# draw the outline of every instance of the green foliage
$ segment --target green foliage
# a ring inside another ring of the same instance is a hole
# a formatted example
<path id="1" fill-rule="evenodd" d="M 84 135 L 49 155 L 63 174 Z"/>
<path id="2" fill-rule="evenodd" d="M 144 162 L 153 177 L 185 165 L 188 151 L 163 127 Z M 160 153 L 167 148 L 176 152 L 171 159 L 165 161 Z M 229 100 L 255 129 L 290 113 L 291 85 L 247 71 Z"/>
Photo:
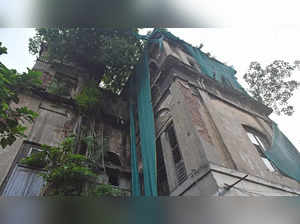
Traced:
<path id="1" fill-rule="evenodd" d="M 44 168 L 45 168 L 47 164 L 46 159 L 46 152 L 44 151 L 42 152 L 38 152 L 33 154 L 29 157 L 23 158 L 21 161 L 21 163 L 30 167 L 43 169 Z"/>
<path id="2" fill-rule="evenodd" d="M 87 87 L 83 88 L 81 92 L 75 97 L 75 100 L 80 107 L 82 111 L 88 113 L 95 112 L 95 111 L 99 106 L 101 102 L 101 94 L 100 89 L 91 85 L 90 85 Z"/>
<path id="3" fill-rule="evenodd" d="M 25 73 L 19 75 L 16 70 L 8 69 L 5 65 L 0 62 L 0 146 L 3 148 L 14 143 L 17 137 L 25 137 L 24 131 L 27 129 L 22 124 L 26 121 L 32 122 L 37 115 L 36 113 L 26 107 L 22 107 L 18 108 L 12 105 L 12 103 L 17 104 L 19 103 L 19 99 L 18 94 L 21 92 L 28 91 L 34 86 L 42 84 L 40 79 L 41 73 L 27 69 L 29 70 Z M 7 49 L 3 47 L 0 41 L 0 55 L 7 53 Z"/>
<path id="4" fill-rule="evenodd" d="M 291 80 L 292 73 L 296 67 L 287 62 L 280 60 L 275 60 L 274 62 L 264 68 L 257 62 L 252 62 L 249 67 L 248 72 L 244 76 L 245 81 L 247 82 L 250 88 L 250 92 L 254 98 L 268 106 L 272 108 L 276 114 L 292 115 L 294 111 L 293 106 L 289 105 L 288 100 L 292 97 L 295 90 L 299 87 L 300 83 L 294 80 Z"/>
<path id="5" fill-rule="evenodd" d="M 88 196 L 98 197 L 105 196 L 111 196 L 115 197 L 126 196 L 124 192 L 121 191 L 121 190 L 110 185 L 100 184 L 102 185 L 94 185 L 90 190 L 89 189 Z"/>
<path id="6" fill-rule="evenodd" d="M 85 156 L 78 154 L 74 154 L 73 152 L 75 144 L 75 137 L 70 137 L 65 139 L 61 146 L 57 147 L 43 146 L 44 152 L 40 152 L 42 160 L 46 163 L 45 169 L 49 172 L 42 174 L 43 177 L 48 184 L 47 195 L 52 196 L 52 195 L 59 196 L 73 196 L 81 194 L 87 181 L 91 181 L 96 178 L 96 174 L 91 171 L 91 165 L 89 160 Z"/>
<path id="7" fill-rule="evenodd" d="M 7 48 L 1 45 L 3 44 L 0 42 L 0 55 L 5 54 L 7 54 Z"/>
<path id="8" fill-rule="evenodd" d="M 42 57 L 50 61 L 58 60 L 64 63 L 73 63 L 87 69 L 94 77 L 99 82 L 96 84 L 102 83 L 104 87 L 118 93 L 122 89 L 130 74 L 132 73 L 134 66 L 138 61 L 144 44 L 134 36 L 131 32 L 137 32 L 137 29 L 116 29 L 94 28 L 39 28 L 35 37 L 30 39 L 29 50 L 32 54 L 38 54 L 43 51 Z"/>
<path id="9" fill-rule="evenodd" d="M 63 96 L 67 96 L 71 93 L 70 92 L 67 86 L 65 85 L 67 84 L 58 80 L 54 79 L 50 85 L 47 89 L 48 92 L 56 95 Z"/>
<path id="10" fill-rule="evenodd" d="M 46 195 L 49 196 L 121 196 L 122 194 L 119 190 L 114 188 L 110 185 L 100 185 L 96 183 L 97 174 L 94 172 L 96 164 L 90 159 L 83 155 L 73 153 L 75 145 L 75 137 L 73 136 L 65 139 L 62 144 L 58 147 L 43 146 L 43 151 L 35 153 L 21 161 L 23 164 L 37 168 L 42 168 L 48 171 L 42 174 L 41 174 L 47 183 Z"/>
<path id="11" fill-rule="evenodd" d="M 99 139 L 98 139 L 95 137 L 90 135 L 85 137 L 81 140 L 86 144 L 87 148 L 87 157 L 95 164 L 102 164 L 104 159 L 103 157 L 108 150 L 109 146 L 108 145 L 108 139 L 107 137 L 103 137 L 103 142 L 99 143 Z M 100 167 L 96 166 L 94 168 L 96 169 Z"/>

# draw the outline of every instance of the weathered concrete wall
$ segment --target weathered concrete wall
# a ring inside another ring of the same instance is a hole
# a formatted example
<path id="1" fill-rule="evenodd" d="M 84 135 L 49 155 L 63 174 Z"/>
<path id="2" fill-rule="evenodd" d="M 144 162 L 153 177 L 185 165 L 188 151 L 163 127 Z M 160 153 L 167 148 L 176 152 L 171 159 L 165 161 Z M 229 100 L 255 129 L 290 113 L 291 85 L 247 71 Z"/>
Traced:
<path id="1" fill-rule="evenodd" d="M 270 186 L 267 186 L 260 184 L 247 181 L 243 181 L 239 183 L 227 191 L 224 187 L 234 183 L 238 181 L 239 179 L 227 175 L 221 174 L 217 172 L 213 174 L 215 179 L 217 180 L 218 184 L 220 187 L 218 196 L 297 196 L 297 194 L 295 194 L 281 190 L 280 191 L 281 186 L 277 189 Z"/>
<path id="2" fill-rule="evenodd" d="M 42 78 L 41 76 L 42 84 L 41 88 L 47 89 L 54 79 L 55 75 L 59 73 L 65 76 L 69 77 L 69 81 L 73 83 L 73 87 L 71 90 L 70 94 L 71 98 L 74 98 L 82 89 L 86 82 L 89 78 L 89 74 L 85 71 L 78 67 L 72 67 L 67 65 L 61 64 L 55 64 L 57 65 L 52 64 L 39 60 L 38 59 L 36 63 L 33 68 L 33 69 L 42 72 Z"/>
<path id="3" fill-rule="evenodd" d="M 35 121 L 33 126 L 32 131 L 29 136 L 29 141 L 35 142 L 41 144 L 45 144 L 51 146 L 58 146 L 63 140 L 66 137 L 73 132 L 73 129 L 77 121 L 77 117 L 72 111 L 60 106 L 46 101 L 40 103 L 38 112 L 39 116 Z"/>
<path id="4" fill-rule="evenodd" d="M 265 122 L 260 119 L 260 124 L 254 116 L 242 111 L 223 102 L 219 100 L 215 99 L 211 97 L 210 99 L 214 112 L 213 116 L 216 121 L 218 129 L 227 148 L 237 168 L 237 170 L 254 175 L 255 176 L 261 177 L 273 182 L 286 185 L 294 188 L 299 189 L 300 185 L 294 180 L 286 177 L 277 172 L 270 172 L 265 165 L 256 149 L 251 142 L 248 137 L 245 130 L 242 125 L 246 125 L 252 127 L 256 129 L 262 133 L 270 136 L 270 132 L 266 134 L 266 130 L 270 130 Z M 262 127 L 261 122 L 265 125 Z"/>
<path id="5" fill-rule="evenodd" d="M 191 88 L 188 83 L 177 79 L 176 81 L 178 89 L 180 89 L 182 94 L 184 95 L 185 104 L 188 110 L 192 123 L 195 128 L 199 138 L 203 146 L 203 149 L 208 160 L 208 161 L 213 162 L 220 163 L 224 165 L 226 164 L 226 156 L 223 151 L 219 149 L 220 145 L 217 140 L 215 130 L 212 129 L 211 121 L 205 112 L 204 104 L 200 101 L 200 97 L 194 94 Z M 215 139 L 212 138 L 215 137 Z"/>
<path id="6" fill-rule="evenodd" d="M 263 178 L 253 176 L 249 175 L 243 180 L 241 180 L 245 176 L 245 173 L 239 172 L 234 170 L 228 169 L 214 165 L 210 165 L 211 172 L 218 186 L 218 192 L 214 195 L 223 196 L 300 196 L 300 191 L 294 188 L 290 188 L 283 184 L 271 182 Z M 229 190 L 228 189 L 229 186 L 233 186 Z"/>
<path id="7" fill-rule="evenodd" d="M 4 149 L 0 149 L 0 185 L 1 185 L 10 169 L 11 165 L 13 162 L 17 154 L 23 143 L 24 138 L 18 138 L 15 142 L 15 143 L 10 146 L 9 146 Z M 20 95 L 19 98 L 20 100 L 18 105 L 11 105 L 14 107 L 21 107 L 25 106 L 32 110 L 38 113 L 40 101 L 39 100 L 26 95 Z M 29 136 L 32 130 L 32 128 L 33 124 L 26 121 L 24 125 L 28 128 L 25 132 L 26 135 Z"/>
<path id="8" fill-rule="evenodd" d="M 87 73 L 79 68 L 60 64 L 53 65 L 38 60 L 33 69 L 38 70 L 42 72 L 42 87 L 44 90 L 37 90 L 37 95 L 28 96 L 24 95 L 20 95 L 20 103 L 16 106 L 26 106 L 39 114 L 33 124 L 25 123 L 28 128 L 26 132 L 28 141 L 39 144 L 45 144 L 51 146 L 58 146 L 65 138 L 71 134 L 75 134 L 77 128 L 81 117 L 74 107 L 72 99 L 81 91 L 89 76 Z M 128 171 L 130 154 L 129 149 L 129 133 L 126 127 L 126 122 L 128 122 L 128 107 L 127 102 L 120 97 L 110 95 L 104 91 L 103 94 L 103 106 L 100 114 L 96 117 L 100 126 L 102 125 L 107 139 L 108 151 L 115 153 L 121 161 L 121 172 L 124 171 L 120 177 L 120 186 L 128 189 L 130 185 L 130 181 Z M 1 185 L 12 165 L 15 158 L 25 139 L 18 139 L 12 146 L 0 151 L 0 185 Z M 60 73 L 68 77 L 73 84 L 71 91 L 71 95 L 61 101 L 59 96 L 50 95 L 46 93 L 48 87 L 57 73 Z"/>
<path id="9" fill-rule="evenodd" d="M 184 51 L 173 44 L 167 41 L 163 41 L 164 52 L 165 52 L 166 57 L 170 55 L 171 55 L 177 58 L 182 62 L 188 65 L 194 67 L 192 68 L 199 72 L 201 71 L 195 59 Z"/>
<path id="10" fill-rule="evenodd" d="M 192 184 L 189 189 L 186 190 L 185 193 L 179 195 L 184 196 L 210 196 L 216 193 L 218 189 L 217 183 L 216 182 L 212 174 L 210 173 L 201 178 L 201 180 Z"/>
<path id="11" fill-rule="evenodd" d="M 207 163 L 207 158 L 204 152 L 203 147 L 204 147 L 198 136 L 199 136 L 197 131 L 193 123 L 192 116 L 189 110 L 184 96 L 178 87 L 178 83 L 174 82 L 171 87 L 170 90 L 173 97 L 171 103 L 171 108 L 170 108 L 172 116 L 176 134 L 178 142 L 186 168 L 188 176 L 193 170 L 197 170 L 201 166 Z"/>
<path id="12" fill-rule="evenodd" d="M 116 154 L 119 158 L 122 166 L 125 167 L 129 168 L 130 152 L 129 147 L 130 149 L 128 132 L 124 129 L 118 129 L 107 123 L 103 123 L 104 127 L 104 138 L 106 138 L 107 150 Z"/>
<path id="13" fill-rule="evenodd" d="M 198 77 L 195 72 L 188 73 L 192 70 L 181 67 L 188 65 L 192 67 L 190 56 L 180 49 L 165 41 L 164 44 L 164 53 L 160 53 L 160 57 L 164 55 L 163 59 L 165 64 L 156 62 L 164 68 L 171 67 L 174 60 L 166 60 L 167 56 L 171 55 L 181 61 L 172 67 L 171 71 L 162 70 L 156 73 L 160 74 L 167 73 L 159 79 L 153 91 L 156 92 L 164 88 L 166 77 L 174 76 L 179 78 L 174 81 L 169 88 L 170 92 L 164 95 L 153 93 L 153 102 L 155 114 L 155 118 L 156 134 L 163 139 L 163 149 L 164 159 L 167 170 L 167 174 L 171 195 L 189 194 L 194 195 L 200 194 L 200 190 L 201 180 L 197 184 L 193 183 L 191 176 L 195 170 L 200 173 L 205 171 L 208 164 L 214 164 L 244 173 L 279 186 L 278 192 L 258 186 L 257 191 L 261 190 L 265 191 L 266 195 L 285 195 L 285 191 L 281 192 L 280 187 L 286 186 L 298 190 L 300 189 L 300 184 L 294 180 L 282 175 L 277 172 L 270 172 L 265 165 L 256 149 L 249 139 L 243 125 L 251 127 L 265 135 L 271 145 L 272 131 L 269 120 L 267 116 L 271 111 L 267 108 L 254 101 L 248 97 L 230 90 L 213 80 L 206 80 L 202 86 L 200 82 L 202 76 L 200 70 Z M 179 186 L 176 181 L 176 177 L 173 159 L 166 139 L 164 139 L 164 130 L 172 120 L 173 121 L 182 156 L 184 160 L 188 176 L 187 180 Z M 210 182 L 203 179 L 203 186 Z M 209 188 L 216 188 L 212 181 Z M 255 184 L 248 189 L 255 188 Z M 194 66 L 194 71 L 199 72 Z M 179 65 L 182 61 L 183 65 Z"/>
<path id="14" fill-rule="evenodd" d="M 52 146 L 56 146 L 60 144 L 65 137 L 72 133 L 77 120 L 75 114 L 65 107 L 59 106 L 35 96 L 19 95 L 20 101 L 17 107 L 25 106 L 34 111 L 38 113 L 38 116 L 33 123 L 26 122 L 25 125 L 27 128 L 26 132 L 27 138 L 18 138 L 14 144 L 0 151 L 0 185 L 1 185 L 9 171 L 17 154 L 21 148 L 24 140 L 28 140 L 35 143 L 40 144 L 44 144 Z"/>
<path id="15" fill-rule="evenodd" d="M 286 185 L 271 182 L 263 178 L 257 177 L 241 172 L 231 169 L 226 168 L 212 164 L 200 170 L 196 171 L 191 175 L 189 179 L 179 186 L 172 192 L 170 196 L 300 196 L 300 191 L 294 188 L 287 187 Z"/>

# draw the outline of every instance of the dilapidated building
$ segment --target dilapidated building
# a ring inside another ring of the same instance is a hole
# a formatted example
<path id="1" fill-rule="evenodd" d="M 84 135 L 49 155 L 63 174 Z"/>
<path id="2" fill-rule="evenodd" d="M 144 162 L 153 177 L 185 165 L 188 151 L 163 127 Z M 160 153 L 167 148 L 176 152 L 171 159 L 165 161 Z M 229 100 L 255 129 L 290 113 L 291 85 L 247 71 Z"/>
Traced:
<path id="1" fill-rule="evenodd" d="M 272 110 L 249 96 L 237 82 L 234 69 L 203 53 L 197 58 L 183 45 L 170 36 L 157 32 L 153 37 L 161 40 L 159 44 L 154 43 L 149 46 L 149 59 L 148 66 L 150 73 L 151 101 L 154 114 L 156 150 L 156 171 L 158 195 L 173 196 L 225 195 L 250 196 L 262 195 L 269 196 L 286 196 L 300 195 L 300 183 L 282 173 L 265 155 L 264 151 L 271 146 L 273 137 L 272 122 L 268 117 Z M 33 124 L 28 124 L 27 134 L 29 139 L 19 139 L 11 146 L 0 152 L 0 178 L 2 195 L 41 195 L 43 182 L 38 173 L 42 171 L 22 166 L 19 161 L 39 148 L 43 144 L 56 146 L 71 133 L 78 134 L 85 120 L 78 112 L 73 99 L 83 86 L 89 76 L 85 71 L 71 65 L 53 64 L 38 60 L 34 68 L 43 73 L 43 86 L 31 95 L 22 95 L 20 103 L 40 114 Z M 109 183 L 127 191 L 131 189 L 130 143 L 136 145 L 139 179 L 143 182 L 143 168 L 138 124 L 136 127 L 136 142 L 130 142 L 128 87 L 118 96 L 105 92 L 105 104 L 94 123 L 97 137 L 103 146 L 105 138 L 108 149 L 103 166 L 107 171 L 99 176 L 99 182 Z M 63 84 L 64 93 L 59 96 L 51 91 L 51 84 L 55 81 Z M 86 154 L 84 147 L 79 147 L 77 153 Z M 145 191 L 142 183 L 141 192 Z M 134 119 L 139 120 L 136 113 Z M 201 66 L 203 61 L 207 66 Z"/>
<path id="2" fill-rule="evenodd" d="M 106 148 L 105 159 L 100 165 L 105 172 L 99 176 L 99 183 L 111 184 L 129 193 L 130 185 L 130 167 L 129 140 L 125 122 L 127 119 L 127 102 L 109 92 L 103 91 L 102 97 L 105 99 L 105 106 L 103 106 L 91 124 L 87 122 L 87 117 L 80 114 L 76 105 L 74 98 L 82 89 L 90 77 L 87 72 L 77 67 L 60 64 L 53 64 L 38 59 L 33 69 L 42 72 L 42 86 L 34 90 L 31 95 L 21 95 L 18 106 L 26 106 L 39 114 L 33 124 L 27 124 L 27 139 L 18 139 L 13 145 L 8 147 L 1 151 L 0 161 L 1 167 L 1 172 L 2 194 L 6 196 L 24 196 L 39 195 L 43 193 L 43 178 L 38 174 L 45 171 L 23 165 L 20 161 L 38 151 L 42 150 L 42 145 L 57 146 L 68 136 L 72 135 L 83 136 L 82 129 L 88 125 L 94 125 L 91 129 L 93 133 L 84 133 L 94 136 L 99 144 Z M 89 153 L 87 149 L 87 145 L 79 144 L 73 152 L 88 156 L 94 156 Z"/>

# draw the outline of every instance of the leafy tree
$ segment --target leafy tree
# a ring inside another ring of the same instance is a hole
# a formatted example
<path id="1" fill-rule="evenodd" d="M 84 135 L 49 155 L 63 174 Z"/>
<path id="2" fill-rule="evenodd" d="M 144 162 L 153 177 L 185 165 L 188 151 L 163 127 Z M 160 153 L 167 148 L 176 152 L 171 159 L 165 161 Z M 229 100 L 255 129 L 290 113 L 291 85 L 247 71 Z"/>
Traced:
<path id="1" fill-rule="evenodd" d="M 96 183 L 98 166 L 97 161 L 90 159 L 83 155 L 74 153 L 75 145 L 75 137 L 73 136 L 65 139 L 59 147 L 52 147 L 44 145 L 42 152 L 37 152 L 28 157 L 24 158 L 21 162 L 23 164 L 32 167 L 45 169 L 46 171 L 41 174 L 47 184 L 45 190 L 45 195 L 50 196 L 122 196 L 123 194 L 120 190 L 115 188 L 110 185 L 98 184 Z"/>
<path id="2" fill-rule="evenodd" d="M 34 38 L 30 38 L 29 51 L 33 54 L 40 56 L 46 60 L 57 62 L 72 63 L 87 69 L 93 76 L 97 82 L 96 85 L 97 87 L 100 81 L 104 87 L 109 89 L 116 93 L 118 93 L 124 86 L 135 65 L 138 61 L 144 44 L 134 36 L 132 32 L 137 32 L 137 29 L 114 29 L 92 28 L 39 28 Z M 42 56 L 38 54 L 42 52 Z"/>
<path id="3" fill-rule="evenodd" d="M 274 62 L 268 65 L 264 68 L 257 62 L 251 62 L 251 63 L 247 72 L 244 76 L 245 81 L 247 82 L 250 88 L 250 92 L 255 99 L 259 101 L 272 108 L 276 114 L 281 115 L 279 114 L 292 115 L 294 111 L 293 106 L 289 105 L 288 100 L 292 97 L 295 90 L 299 87 L 300 83 L 296 81 L 291 79 L 292 74 L 296 66 L 282 60 L 275 60 Z"/>
<path id="4" fill-rule="evenodd" d="M 47 172 L 42 176 L 47 182 L 48 186 L 47 193 L 49 195 L 61 195 L 66 196 L 77 195 L 77 196 L 81 194 L 87 181 L 92 180 L 96 177 L 96 174 L 91 170 L 90 166 L 89 161 L 85 156 L 78 154 L 74 154 L 73 152 L 75 144 L 73 136 L 65 139 L 61 146 L 55 147 L 44 146 L 44 151 L 39 153 L 41 154 L 44 153 L 46 162 L 46 166 Z"/>
<path id="5" fill-rule="evenodd" d="M 19 100 L 18 94 L 22 91 L 28 91 L 32 86 L 41 84 L 39 78 L 41 74 L 38 72 L 33 71 L 28 69 L 28 73 L 18 74 L 15 70 L 7 68 L 4 64 L 0 62 L 0 144 L 2 148 L 3 148 L 14 143 L 17 137 L 25 137 L 24 132 L 27 128 L 22 124 L 26 121 L 32 122 L 37 115 L 36 113 L 26 107 L 17 107 L 11 103 L 18 104 Z M 0 55 L 7 53 L 7 49 L 3 47 L 0 41 Z"/>
<path id="6" fill-rule="evenodd" d="M 98 106 L 101 102 L 101 97 L 102 97 L 101 93 L 100 88 L 94 87 L 93 84 L 89 84 L 81 90 L 81 91 L 75 98 L 75 100 L 79 106 L 79 107 L 83 113 L 90 114 L 96 113 L 96 111 L 94 111 L 98 109 Z"/>

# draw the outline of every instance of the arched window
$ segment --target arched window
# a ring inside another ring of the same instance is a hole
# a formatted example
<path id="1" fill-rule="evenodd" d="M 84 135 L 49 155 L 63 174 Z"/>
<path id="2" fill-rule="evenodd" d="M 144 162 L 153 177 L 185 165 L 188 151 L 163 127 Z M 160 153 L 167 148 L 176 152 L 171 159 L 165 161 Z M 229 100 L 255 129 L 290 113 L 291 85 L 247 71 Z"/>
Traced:
<path id="1" fill-rule="evenodd" d="M 161 118 L 169 114 L 170 112 L 171 111 L 167 108 L 164 108 L 160 109 L 157 113 L 157 117 L 160 117 Z"/>
<path id="2" fill-rule="evenodd" d="M 120 171 L 119 169 L 115 169 L 107 167 L 107 172 L 109 185 L 110 184 L 114 186 L 119 186 L 120 184 Z"/>
<path id="3" fill-rule="evenodd" d="M 167 108 L 164 108 L 160 109 L 156 114 L 155 112 L 156 128 L 159 130 L 166 124 L 171 117 L 171 114 L 169 109 Z"/>
<path id="4" fill-rule="evenodd" d="M 253 128 L 252 128 L 248 126 L 244 126 L 244 128 L 246 131 L 248 137 L 251 142 L 255 147 L 261 158 L 264 163 L 269 171 L 273 172 L 277 171 L 276 167 L 267 159 L 264 153 L 270 145 L 267 139 L 264 135 Z"/>
<path id="5" fill-rule="evenodd" d="M 110 152 L 107 152 L 105 157 L 107 158 L 105 158 L 106 162 L 107 162 L 113 165 L 117 166 L 121 166 L 121 162 L 118 155 L 116 153 L 112 152 L 108 151 Z"/>
<path id="6" fill-rule="evenodd" d="M 171 123 L 166 130 L 170 146 L 172 150 L 173 159 L 175 166 L 175 170 L 177 178 L 177 182 L 179 186 L 181 184 L 187 179 L 187 175 L 185 166 L 184 162 L 179 146 L 176 135 L 175 130 L 173 123 Z"/>
<path id="7" fill-rule="evenodd" d="M 158 194 L 160 196 L 165 196 L 169 195 L 169 188 L 167 176 L 166 168 L 164 160 L 163 150 L 162 149 L 162 145 L 160 137 L 159 137 L 156 142 L 156 156 L 157 176 Z"/>
<path id="8" fill-rule="evenodd" d="M 121 166 L 121 162 L 119 158 L 118 154 L 109 151 L 109 152 L 106 153 L 105 160 L 108 165 L 112 165 L 112 167 L 107 167 L 107 174 L 109 179 L 109 183 L 115 186 L 119 186 L 120 172 L 119 168 L 114 167 L 117 166 L 117 167 Z"/>

